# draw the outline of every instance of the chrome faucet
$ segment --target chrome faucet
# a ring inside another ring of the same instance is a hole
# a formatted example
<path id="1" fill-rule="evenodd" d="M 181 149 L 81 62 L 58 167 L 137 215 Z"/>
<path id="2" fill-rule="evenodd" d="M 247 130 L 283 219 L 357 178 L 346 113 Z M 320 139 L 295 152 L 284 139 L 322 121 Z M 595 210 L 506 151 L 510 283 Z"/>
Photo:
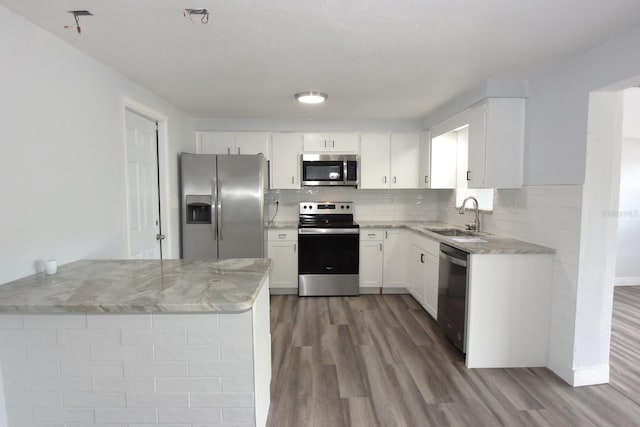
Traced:
<path id="1" fill-rule="evenodd" d="M 465 225 L 466 229 L 478 232 L 480 232 L 479 204 L 476 198 L 472 196 L 468 196 L 470 197 L 465 198 L 459 210 L 459 214 L 463 215 L 465 212 L 465 206 L 467 201 L 471 199 L 474 203 L 475 215 L 475 223 L 469 223 Z"/>

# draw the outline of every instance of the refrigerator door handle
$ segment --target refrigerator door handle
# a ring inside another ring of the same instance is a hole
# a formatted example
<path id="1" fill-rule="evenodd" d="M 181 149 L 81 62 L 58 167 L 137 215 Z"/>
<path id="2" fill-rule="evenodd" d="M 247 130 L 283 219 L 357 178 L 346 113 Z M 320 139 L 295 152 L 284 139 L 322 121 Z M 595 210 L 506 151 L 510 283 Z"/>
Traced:
<path id="1" fill-rule="evenodd" d="M 218 209 L 217 215 L 217 219 L 219 236 L 219 240 L 222 241 L 223 239 L 223 228 L 222 207 L 222 198 L 220 194 L 219 193 L 219 187 L 217 190 L 217 211 Z M 222 188 L 222 184 L 220 178 L 221 177 L 218 177 L 218 186 Z"/>
<path id="2" fill-rule="evenodd" d="M 212 225 L 214 234 L 214 241 L 218 241 L 218 225 L 216 213 L 216 208 L 218 201 L 218 192 L 217 183 L 215 179 L 212 180 L 213 196 L 213 202 L 211 207 L 212 213 L 211 211 L 212 217 L 213 219 L 214 217 L 214 221 L 212 221 Z"/>

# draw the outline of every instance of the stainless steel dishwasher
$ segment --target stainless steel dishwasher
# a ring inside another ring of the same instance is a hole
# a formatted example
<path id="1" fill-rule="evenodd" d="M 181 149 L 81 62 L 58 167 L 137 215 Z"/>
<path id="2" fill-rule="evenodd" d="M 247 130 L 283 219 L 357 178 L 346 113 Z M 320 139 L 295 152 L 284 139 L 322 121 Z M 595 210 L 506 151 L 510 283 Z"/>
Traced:
<path id="1" fill-rule="evenodd" d="M 440 249 L 439 280 L 438 285 L 438 314 L 437 321 L 440 328 L 443 332 L 462 353 L 466 353 L 467 308 L 468 280 L 467 268 L 469 254 L 441 242 Z"/>

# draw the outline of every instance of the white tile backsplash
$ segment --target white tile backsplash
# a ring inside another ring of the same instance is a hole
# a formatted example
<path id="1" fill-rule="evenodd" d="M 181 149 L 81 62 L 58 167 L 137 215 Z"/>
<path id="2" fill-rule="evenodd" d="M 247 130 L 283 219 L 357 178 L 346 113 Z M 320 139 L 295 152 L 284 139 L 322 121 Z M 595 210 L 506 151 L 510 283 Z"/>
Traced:
<path id="1" fill-rule="evenodd" d="M 437 203 L 437 196 L 440 190 L 386 190 L 373 190 L 346 188 L 336 188 L 321 187 L 317 188 L 294 190 L 271 190 L 266 197 L 269 204 L 269 220 L 275 213 L 275 200 L 279 201 L 278 213 L 274 221 L 298 221 L 298 203 L 304 201 L 353 201 L 355 220 L 417 220 L 422 221 L 435 220 L 438 214 Z"/>

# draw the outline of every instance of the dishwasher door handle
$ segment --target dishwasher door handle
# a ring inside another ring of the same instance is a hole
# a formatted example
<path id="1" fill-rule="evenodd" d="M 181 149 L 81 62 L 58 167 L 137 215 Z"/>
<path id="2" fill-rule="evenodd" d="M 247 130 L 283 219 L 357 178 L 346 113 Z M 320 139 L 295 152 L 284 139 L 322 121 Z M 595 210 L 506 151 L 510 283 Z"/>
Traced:
<path id="1" fill-rule="evenodd" d="M 442 252 L 440 252 L 440 258 L 441 258 L 452 263 L 463 267 L 467 267 L 467 263 L 466 260 L 464 260 L 457 258 L 453 257 Z"/>

